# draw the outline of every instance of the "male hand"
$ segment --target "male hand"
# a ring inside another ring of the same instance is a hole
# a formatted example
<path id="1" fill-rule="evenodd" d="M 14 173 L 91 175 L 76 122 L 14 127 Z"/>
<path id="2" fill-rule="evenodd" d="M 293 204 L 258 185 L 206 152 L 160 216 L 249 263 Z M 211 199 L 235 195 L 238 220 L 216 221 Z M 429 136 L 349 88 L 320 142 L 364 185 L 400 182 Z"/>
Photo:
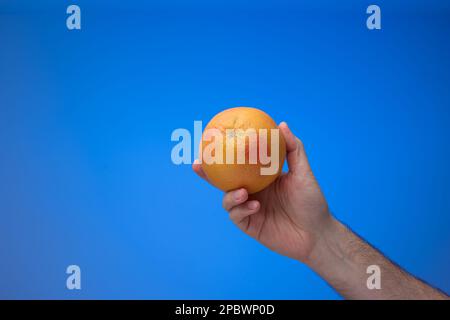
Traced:
<path id="1" fill-rule="evenodd" d="M 229 192 L 224 195 L 223 202 L 224 209 L 228 211 L 231 219 L 240 229 L 266 246 L 279 253 L 304 262 L 308 259 L 323 230 L 331 224 L 333 219 L 329 213 L 328 205 L 312 172 L 308 162 L 302 142 L 292 134 L 286 123 L 282 122 L 278 127 L 285 138 L 289 171 L 284 173 L 265 189 L 255 194 L 249 195 L 245 189 L 240 189 Z M 193 165 L 193 169 L 201 178 L 208 179 L 197 160 Z"/>

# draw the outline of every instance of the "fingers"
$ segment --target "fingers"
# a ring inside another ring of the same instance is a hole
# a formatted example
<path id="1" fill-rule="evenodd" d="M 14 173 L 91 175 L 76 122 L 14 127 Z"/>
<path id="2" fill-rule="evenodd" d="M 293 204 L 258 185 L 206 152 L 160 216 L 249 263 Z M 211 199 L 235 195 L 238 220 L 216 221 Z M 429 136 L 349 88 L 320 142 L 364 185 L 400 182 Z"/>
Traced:
<path id="1" fill-rule="evenodd" d="M 243 188 L 226 193 L 223 199 L 223 206 L 225 210 L 229 212 L 229 217 L 234 223 L 240 227 L 245 227 L 241 225 L 245 220 L 248 217 L 253 214 L 258 212 L 260 208 L 260 203 L 256 200 L 248 200 L 248 195 L 247 191 Z"/>
<path id="2" fill-rule="evenodd" d="M 287 159 L 288 166 L 289 168 L 289 172 L 294 173 L 298 173 L 300 170 L 308 168 L 309 166 L 304 149 L 303 144 L 300 139 L 296 138 L 288 126 L 285 122 L 280 122 L 279 128 L 283 135 L 286 143 Z"/>
<path id="3" fill-rule="evenodd" d="M 243 188 L 226 193 L 223 199 L 223 208 L 230 213 L 230 217 L 235 223 L 239 223 L 242 220 L 249 215 L 258 211 L 260 206 L 259 202 L 254 200 L 246 202 L 248 199 L 248 192 Z M 195 160 L 192 166 L 194 172 L 202 178 L 208 181 L 208 179 L 201 166 L 198 160 Z"/>
<path id="4" fill-rule="evenodd" d="M 287 153 L 289 153 L 297 150 L 297 143 L 296 138 L 288 126 L 286 122 L 282 122 L 279 124 L 279 128 L 283 135 L 286 143 L 286 149 Z"/>
<path id="5" fill-rule="evenodd" d="M 248 195 L 247 191 L 243 188 L 226 193 L 223 199 L 223 207 L 226 211 L 230 211 L 233 207 L 237 206 L 243 203 L 248 200 Z"/>
<path id="6" fill-rule="evenodd" d="M 229 213 L 230 215 L 230 219 L 237 225 L 241 224 L 245 219 L 249 217 L 249 216 L 258 212 L 260 208 L 260 204 L 259 202 L 255 200 L 250 200 L 252 201 L 247 201 L 246 203 L 239 205 L 231 209 Z"/>
<path id="7" fill-rule="evenodd" d="M 192 167 L 193 171 L 199 176 L 203 179 L 207 181 L 208 181 L 208 179 L 205 173 L 202 168 L 200 163 L 198 159 L 196 159 L 193 164 Z"/>

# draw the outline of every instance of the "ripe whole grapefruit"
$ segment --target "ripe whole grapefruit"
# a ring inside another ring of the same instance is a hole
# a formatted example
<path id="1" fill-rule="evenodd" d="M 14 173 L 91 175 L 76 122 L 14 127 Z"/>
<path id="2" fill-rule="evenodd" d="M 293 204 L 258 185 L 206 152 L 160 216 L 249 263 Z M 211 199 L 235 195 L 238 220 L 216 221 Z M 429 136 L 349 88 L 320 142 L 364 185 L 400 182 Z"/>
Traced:
<path id="1" fill-rule="evenodd" d="M 286 148 L 284 139 L 275 122 L 269 115 L 259 109 L 247 107 L 237 107 L 222 111 L 212 118 L 203 131 L 200 150 L 200 156 L 202 168 L 211 183 L 218 188 L 226 192 L 240 188 L 245 188 L 251 194 L 262 190 L 272 183 L 281 173 L 286 154 Z M 256 150 L 252 142 L 257 144 Z"/>

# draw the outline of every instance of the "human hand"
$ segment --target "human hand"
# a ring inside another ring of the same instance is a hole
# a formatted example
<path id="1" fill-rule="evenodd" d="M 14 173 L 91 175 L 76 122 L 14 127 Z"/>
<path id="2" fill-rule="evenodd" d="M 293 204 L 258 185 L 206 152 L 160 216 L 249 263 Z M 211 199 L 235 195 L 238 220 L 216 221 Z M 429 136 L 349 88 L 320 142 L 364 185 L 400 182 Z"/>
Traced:
<path id="1" fill-rule="evenodd" d="M 289 171 L 284 173 L 265 189 L 255 194 L 249 195 L 245 189 L 238 189 L 225 194 L 223 200 L 223 208 L 227 210 L 232 221 L 243 231 L 269 248 L 279 253 L 301 261 L 306 262 L 310 255 L 321 234 L 332 222 L 327 203 L 310 168 L 302 142 L 293 135 L 286 123 L 283 122 L 278 126 L 286 141 L 287 159 Z M 193 165 L 193 169 L 200 177 L 209 180 L 197 160 Z"/>
<path id="2" fill-rule="evenodd" d="M 239 189 L 226 193 L 223 199 L 223 206 L 229 213 L 230 218 L 240 229 L 272 250 L 305 263 L 323 278 L 345 298 L 354 299 L 449 299 L 448 295 L 434 288 L 406 272 L 392 262 L 337 220 L 330 214 L 327 203 L 311 170 L 301 141 L 296 138 L 284 122 L 278 126 L 285 139 L 289 171 L 284 173 L 265 189 L 255 194 L 249 195 L 245 189 Z M 383 290 L 369 290 L 367 286 L 367 266 L 378 266 L 384 273 Z M 195 162 L 192 169 L 201 177 L 208 180 L 199 163 Z"/>

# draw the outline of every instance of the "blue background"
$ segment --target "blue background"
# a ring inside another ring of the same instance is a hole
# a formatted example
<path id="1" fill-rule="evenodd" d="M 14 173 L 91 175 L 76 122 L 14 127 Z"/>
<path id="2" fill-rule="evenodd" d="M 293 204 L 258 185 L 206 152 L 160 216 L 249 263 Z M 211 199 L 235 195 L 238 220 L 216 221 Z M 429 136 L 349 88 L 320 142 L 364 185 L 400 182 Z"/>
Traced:
<path id="1" fill-rule="evenodd" d="M 171 132 L 178 127 L 192 130 L 194 119 L 205 122 L 222 109 L 242 105 L 262 108 L 277 121 L 285 120 L 305 144 L 314 171 L 336 216 L 406 269 L 449 293 L 450 289 L 449 219 L 450 203 L 450 18 L 449 1 L 376 1 L 382 11 L 382 31 L 369 31 L 365 26 L 367 1 L 252 1 L 136 1 L 32 1 L 0 0 L 0 298 L 169 298 L 332 299 L 340 297 L 310 269 L 299 263 L 270 251 L 238 230 L 221 207 L 221 193 L 192 174 L 190 166 L 175 166 L 171 161 Z M 82 291 L 66 290 L 66 266 L 77 263 L 82 269 Z M 69 31 L 65 25 L 67 5 L 78 4 L 82 11 L 82 31 Z"/>

